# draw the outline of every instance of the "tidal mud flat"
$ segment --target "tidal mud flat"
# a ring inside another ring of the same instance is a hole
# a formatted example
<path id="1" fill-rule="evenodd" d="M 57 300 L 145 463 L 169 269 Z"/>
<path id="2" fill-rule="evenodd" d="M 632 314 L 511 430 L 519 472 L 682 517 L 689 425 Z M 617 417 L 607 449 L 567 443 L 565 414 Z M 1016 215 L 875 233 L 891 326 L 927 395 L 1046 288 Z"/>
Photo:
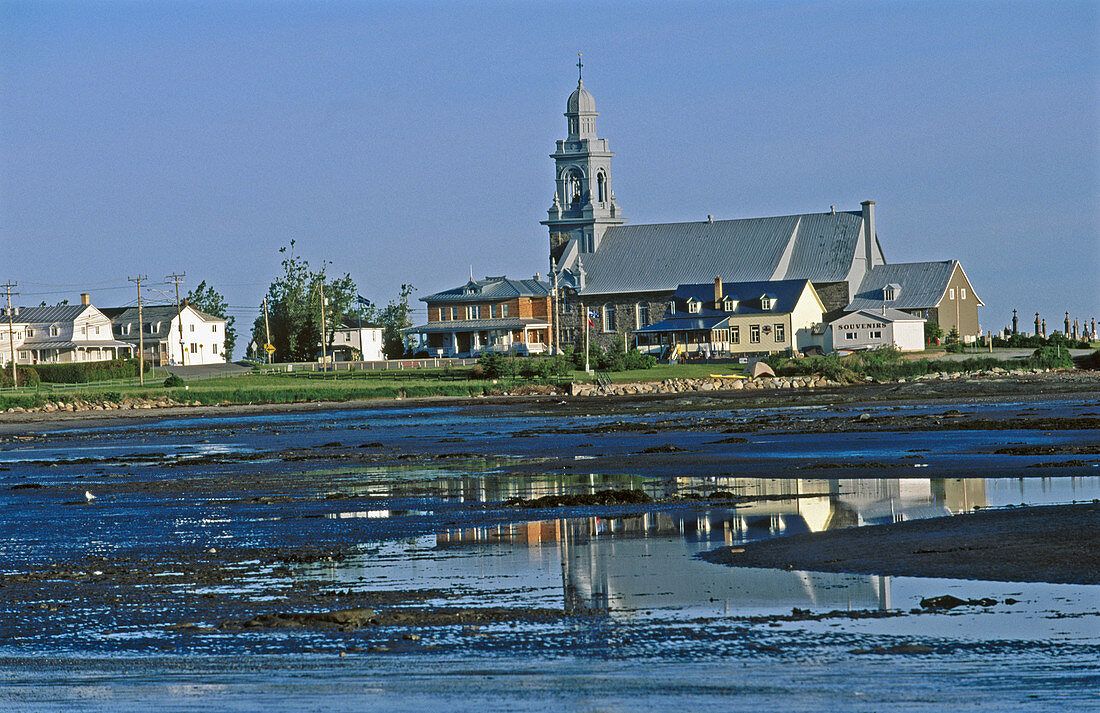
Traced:
<path id="1" fill-rule="evenodd" d="M 6 422 L 0 429 L 0 492 L 5 560 L 0 576 L 0 709 L 25 710 L 255 710 L 347 709 L 386 710 L 633 710 L 687 702 L 702 711 L 776 700 L 793 710 L 819 710 L 824 700 L 851 710 L 940 710 L 947 694 L 964 710 L 1087 710 L 1097 674 L 1097 586 L 1079 576 L 1082 562 L 1051 554 L 1077 541 L 1095 558 L 1095 505 L 1077 505 L 1100 497 L 1100 442 L 1096 385 L 1041 382 L 1030 390 L 911 399 L 877 385 L 850 390 L 833 404 L 800 399 L 763 402 L 707 396 L 654 400 L 515 400 L 247 410 L 217 409 L 90 421 Z M 978 568 L 905 570 L 898 564 L 915 549 L 954 565 L 991 541 L 1003 543 L 1002 577 Z M 794 557 L 718 564 L 704 560 L 732 550 L 777 547 L 804 541 Z M 880 565 L 858 567 L 870 556 L 856 544 L 833 541 L 866 532 Z M 922 608 L 921 601 L 947 594 L 967 603 L 950 609 Z M 1024 576 L 1030 564 L 1059 569 L 1061 574 Z M 808 557 L 816 542 L 836 567 Z"/>

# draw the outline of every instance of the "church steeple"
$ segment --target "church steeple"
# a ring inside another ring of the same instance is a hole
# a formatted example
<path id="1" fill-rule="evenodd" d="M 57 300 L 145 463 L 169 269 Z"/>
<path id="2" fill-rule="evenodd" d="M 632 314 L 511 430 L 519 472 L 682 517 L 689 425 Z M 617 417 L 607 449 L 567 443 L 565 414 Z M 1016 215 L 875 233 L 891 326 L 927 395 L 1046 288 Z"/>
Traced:
<path id="1" fill-rule="evenodd" d="M 583 84 L 583 64 L 579 53 L 577 87 L 568 98 L 565 115 L 567 122 L 567 139 L 557 141 L 556 150 L 551 156 L 555 161 L 556 187 L 553 203 L 543 224 L 549 226 L 551 257 L 552 262 L 559 259 L 571 240 L 575 240 L 579 253 L 594 252 L 606 228 L 624 222 L 614 196 L 611 180 L 611 158 L 615 155 L 610 151 L 607 139 L 597 139 L 595 99 Z"/>

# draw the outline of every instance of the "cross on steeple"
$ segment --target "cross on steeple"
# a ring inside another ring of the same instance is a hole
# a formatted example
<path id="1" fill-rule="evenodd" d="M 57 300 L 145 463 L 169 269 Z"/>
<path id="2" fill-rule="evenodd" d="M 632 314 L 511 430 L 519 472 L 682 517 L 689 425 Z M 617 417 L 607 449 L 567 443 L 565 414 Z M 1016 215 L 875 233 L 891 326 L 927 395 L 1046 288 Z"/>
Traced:
<path id="1" fill-rule="evenodd" d="M 578 82 L 580 83 L 582 80 L 582 66 L 583 68 L 582 59 L 583 53 L 578 52 L 578 64 L 577 62 L 578 70 Z"/>

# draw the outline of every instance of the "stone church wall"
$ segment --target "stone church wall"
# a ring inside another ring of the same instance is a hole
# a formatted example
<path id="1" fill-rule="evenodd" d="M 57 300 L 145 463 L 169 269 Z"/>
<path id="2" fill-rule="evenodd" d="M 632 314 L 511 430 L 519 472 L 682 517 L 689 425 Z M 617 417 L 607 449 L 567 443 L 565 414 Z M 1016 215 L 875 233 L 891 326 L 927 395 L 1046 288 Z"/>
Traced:
<path id="1" fill-rule="evenodd" d="M 616 337 L 622 337 L 627 345 L 634 346 L 633 334 L 636 328 L 636 305 L 649 306 L 649 319 L 643 326 L 655 323 L 663 319 L 673 296 L 674 290 L 580 297 L 572 294 L 567 300 L 567 313 L 562 323 L 563 327 L 574 328 L 576 336 L 575 345 L 583 345 L 585 323 L 584 315 L 587 310 L 594 310 L 601 316 L 596 320 L 596 326 L 589 328 L 589 338 L 591 343 L 605 349 L 615 342 Z M 612 333 L 603 331 L 602 318 L 604 305 L 612 305 L 615 310 L 615 329 Z"/>
<path id="2" fill-rule="evenodd" d="M 842 309 L 850 303 L 848 282 L 842 281 L 841 282 L 825 283 L 812 283 L 825 308 L 825 312 L 829 312 Z"/>

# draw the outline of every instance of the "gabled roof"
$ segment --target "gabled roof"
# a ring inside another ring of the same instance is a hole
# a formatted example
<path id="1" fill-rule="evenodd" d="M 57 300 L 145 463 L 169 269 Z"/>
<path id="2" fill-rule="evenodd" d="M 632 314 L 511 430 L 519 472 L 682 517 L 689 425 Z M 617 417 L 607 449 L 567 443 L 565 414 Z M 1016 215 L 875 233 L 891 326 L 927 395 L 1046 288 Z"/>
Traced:
<path id="1" fill-rule="evenodd" d="M 715 221 L 615 226 L 607 228 L 595 252 L 579 255 L 586 274 L 586 284 L 581 294 L 605 294 L 648 291 L 670 291 L 682 284 L 702 283 L 716 275 L 726 275 L 732 279 L 754 281 L 801 279 L 817 282 L 839 282 L 845 280 L 851 269 L 860 238 L 862 212 L 856 211 Z M 876 257 L 881 260 L 881 251 L 876 242 Z"/>
<path id="2" fill-rule="evenodd" d="M 780 314 L 792 312 L 808 283 L 806 279 L 794 280 L 723 283 L 723 301 L 726 296 L 738 295 L 736 308 L 732 313 L 713 309 L 714 295 L 714 282 L 678 285 L 674 294 L 674 300 L 677 304 L 677 317 L 690 298 L 703 302 L 703 307 L 698 313 L 690 313 L 691 317 L 722 314 Z M 765 310 L 761 309 L 761 299 L 764 295 L 776 300 L 771 309 Z"/>
<path id="3" fill-rule="evenodd" d="M 464 285 L 420 298 L 423 302 L 467 302 L 492 301 L 522 297 L 547 297 L 550 293 L 551 285 L 547 282 L 534 279 L 514 280 L 504 277 L 486 277 L 483 281 L 470 281 Z"/>
<path id="4" fill-rule="evenodd" d="M 79 318 L 85 311 L 96 308 L 87 305 L 79 304 L 77 305 L 61 305 L 34 307 L 20 307 L 18 315 L 13 318 L 15 322 L 30 324 L 49 324 L 63 322 L 72 322 Z"/>
<path id="5" fill-rule="evenodd" d="M 845 314 L 829 322 L 832 325 L 856 316 L 863 318 L 870 319 L 882 323 L 913 321 L 925 321 L 924 319 L 896 309 L 888 308 L 885 311 L 880 307 L 875 309 L 863 309 Z"/>
<path id="6" fill-rule="evenodd" d="M 936 307 L 942 300 L 948 288 L 948 284 L 957 266 L 961 270 L 957 260 L 887 264 L 876 266 L 866 274 L 854 297 L 845 310 L 850 312 L 862 309 L 881 309 L 883 302 L 883 288 L 893 283 L 900 286 L 895 299 L 886 303 L 887 308 L 902 309 L 922 309 Z M 981 299 L 974 294 L 974 298 L 982 305 Z"/>
<path id="7" fill-rule="evenodd" d="M 173 304 L 168 305 L 142 305 L 141 316 L 143 322 L 155 326 L 160 322 L 160 329 L 145 333 L 153 337 L 168 337 L 173 320 L 177 317 L 177 307 Z M 109 317 L 114 325 L 129 323 L 138 324 L 139 311 L 137 305 L 128 307 L 102 308 L 102 312 Z M 189 310 L 206 322 L 225 322 L 225 319 L 202 312 L 189 305 L 181 305 L 181 311 Z"/>

